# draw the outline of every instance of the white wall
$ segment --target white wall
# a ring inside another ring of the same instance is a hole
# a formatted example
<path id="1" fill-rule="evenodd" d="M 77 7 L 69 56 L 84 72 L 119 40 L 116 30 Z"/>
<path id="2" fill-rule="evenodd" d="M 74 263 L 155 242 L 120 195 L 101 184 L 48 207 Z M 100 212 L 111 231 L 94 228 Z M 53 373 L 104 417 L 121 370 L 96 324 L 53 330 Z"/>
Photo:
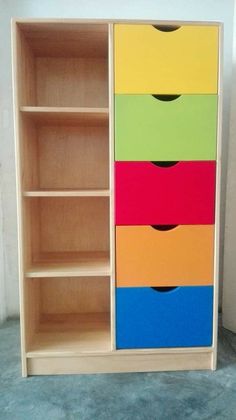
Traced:
<path id="1" fill-rule="evenodd" d="M 2 203 L 1 196 L 1 183 L 0 185 L 0 323 L 5 319 L 6 315 L 6 311 L 5 292 L 4 269 L 3 260 L 4 262 L 3 253 L 3 225 L 2 210 L 1 201 Z M 1 172 L 1 168 L 0 166 L 0 170 Z"/>
<path id="2" fill-rule="evenodd" d="M 224 53 L 224 102 L 223 135 L 222 217 L 224 221 L 224 208 L 226 164 L 228 137 L 228 122 L 231 75 L 231 53 L 233 22 L 233 10 L 234 4 L 233 0 L 224 1 L 218 0 L 96 0 L 0 0 L 1 11 L 0 16 L 0 49 L 2 57 L 0 69 L 1 112 L 0 116 L 1 146 L 0 150 L 1 176 L 0 187 L 2 191 L 2 229 L 0 215 L 0 235 L 3 233 L 2 252 L 1 248 L 1 236 L 0 237 L 0 265 L 4 270 L 4 276 L 6 311 L 8 316 L 18 315 L 18 283 L 17 260 L 16 213 L 14 154 L 12 105 L 11 67 L 10 44 L 10 17 L 39 17 L 108 18 L 126 18 L 180 20 L 213 20 L 225 22 Z M 3 298 L 4 290 L 0 290 L 0 307 L 4 313 Z"/>
<path id="3" fill-rule="evenodd" d="M 232 86 L 231 101 L 230 124 L 229 150 L 228 155 L 228 168 L 227 181 L 226 204 L 225 237 L 224 262 L 223 302 L 223 323 L 224 327 L 236 332 L 236 252 L 235 254 L 236 246 L 236 12 L 235 14 L 234 40 L 233 47 L 233 71 Z"/>

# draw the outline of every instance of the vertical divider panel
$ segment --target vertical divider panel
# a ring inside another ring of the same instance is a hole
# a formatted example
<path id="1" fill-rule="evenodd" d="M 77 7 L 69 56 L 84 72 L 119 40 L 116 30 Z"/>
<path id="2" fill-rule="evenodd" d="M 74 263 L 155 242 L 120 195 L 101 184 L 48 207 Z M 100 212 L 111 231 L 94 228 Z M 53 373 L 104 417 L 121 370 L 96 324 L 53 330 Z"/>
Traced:
<path id="1" fill-rule="evenodd" d="M 114 57 L 113 59 L 114 54 L 113 49 L 114 26 L 111 22 L 109 25 L 109 50 L 108 54 L 109 68 L 108 72 L 109 76 L 109 172 L 110 184 L 109 182 L 110 190 L 110 285 L 111 305 L 110 309 L 111 319 L 111 346 L 112 350 L 116 350 L 116 345 L 115 316 L 115 239 L 114 200 L 114 73 Z"/>

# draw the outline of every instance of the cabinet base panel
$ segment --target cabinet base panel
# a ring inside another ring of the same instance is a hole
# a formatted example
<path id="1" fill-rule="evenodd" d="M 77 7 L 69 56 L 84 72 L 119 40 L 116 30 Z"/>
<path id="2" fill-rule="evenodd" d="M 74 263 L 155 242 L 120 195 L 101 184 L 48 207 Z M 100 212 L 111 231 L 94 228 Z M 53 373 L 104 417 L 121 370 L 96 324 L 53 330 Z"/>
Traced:
<path id="1" fill-rule="evenodd" d="M 176 353 L 140 354 L 119 354 L 116 352 L 105 355 L 88 355 L 68 357 L 41 357 L 27 358 L 27 375 L 45 375 L 68 374 L 84 374 L 107 373 L 130 372 L 170 371 L 185 370 L 214 370 L 213 361 L 213 352 L 206 351 L 206 352 Z"/>

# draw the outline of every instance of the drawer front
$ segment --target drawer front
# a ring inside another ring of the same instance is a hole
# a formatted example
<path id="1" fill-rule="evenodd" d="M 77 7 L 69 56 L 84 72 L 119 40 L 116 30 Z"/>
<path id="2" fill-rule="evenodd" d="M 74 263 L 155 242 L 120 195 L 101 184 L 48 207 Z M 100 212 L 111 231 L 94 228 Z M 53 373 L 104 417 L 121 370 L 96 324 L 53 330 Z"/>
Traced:
<path id="1" fill-rule="evenodd" d="M 213 300 L 213 288 L 209 286 L 201 287 L 180 287 L 168 292 L 161 292 L 152 288 L 116 288 L 116 328 L 117 348 L 122 349 L 172 347 L 211 346 L 212 342 Z"/>
<path id="2" fill-rule="evenodd" d="M 120 226 L 116 227 L 116 278 L 117 286 L 131 287 L 146 286 L 209 285 L 213 284 L 214 234 L 214 225 L 181 225 L 174 228 L 170 226 L 170 230 L 160 230 L 161 226 Z"/>
<path id="3" fill-rule="evenodd" d="M 147 93 L 171 94 L 188 93 L 217 93 L 218 63 L 218 26 L 209 26 L 185 25 L 174 31 L 167 32 L 157 29 L 152 25 L 138 25 L 116 24 L 114 30 L 115 70 L 115 93 L 138 93 L 142 94 Z"/>
<path id="4" fill-rule="evenodd" d="M 178 97 L 171 95 L 166 96 L 162 95 L 155 96 L 149 95 L 115 95 L 115 156 L 116 160 L 150 161 L 155 160 L 159 161 L 184 160 L 212 160 L 216 159 L 216 139 L 217 117 L 217 95 L 182 95 Z"/>
<path id="5" fill-rule="evenodd" d="M 115 213 L 116 225 L 140 225 L 169 224 L 214 224 L 215 186 L 216 164 L 214 161 L 207 161 L 199 162 L 195 162 L 180 162 L 172 166 L 163 167 L 163 162 L 156 163 L 148 162 L 115 162 L 115 203 L 116 208 Z"/>

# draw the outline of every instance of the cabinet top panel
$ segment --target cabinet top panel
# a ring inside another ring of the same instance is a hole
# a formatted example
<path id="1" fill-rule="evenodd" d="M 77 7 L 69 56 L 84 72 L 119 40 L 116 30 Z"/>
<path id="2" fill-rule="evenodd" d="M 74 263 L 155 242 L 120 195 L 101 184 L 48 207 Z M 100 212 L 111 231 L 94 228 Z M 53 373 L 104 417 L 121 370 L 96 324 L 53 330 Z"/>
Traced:
<path id="1" fill-rule="evenodd" d="M 23 18 L 12 18 L 12 25 L 16 24 L 21 26 L 29 29 L 37 27 L 45 30 L 47 25 L 52 25 L 56 26 L 65 25 L 74 25 L 79 23 L 102 24 L 122 23 L 133 24 L 150 24 L 181 25 L 185 24 L 190 25 L 223 25 L 223 23 L 218 21 L 198 21 L 176 20 L 162 20 L 140 19 L 98 19 L 80 18 L 76 19 L 72 18 L 65 18 L 63 19 L 59 18 L 55 19 L 47 18 L 31 18 L 27 19 Z"/>

